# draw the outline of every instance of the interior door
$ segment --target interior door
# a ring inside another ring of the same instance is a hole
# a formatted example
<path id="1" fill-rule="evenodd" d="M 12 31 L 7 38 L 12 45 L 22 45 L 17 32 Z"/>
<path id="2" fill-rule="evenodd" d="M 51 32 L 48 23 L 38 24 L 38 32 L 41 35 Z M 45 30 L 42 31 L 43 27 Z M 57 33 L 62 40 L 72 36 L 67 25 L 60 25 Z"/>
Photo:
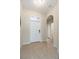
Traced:
<path id="1" fill-rule="evenodd" d="M 31 20 L 31 42 L 34 42 L 41 41 L 41 37 L 40 24 L 40 19 L 39 19 L 36 17 L 32 17 Z"/>
<path id="2" fill-rule="evenodd" d="M 48 37 L 50 40 L 51 36 L 51 24 L 48 24 Z"/>

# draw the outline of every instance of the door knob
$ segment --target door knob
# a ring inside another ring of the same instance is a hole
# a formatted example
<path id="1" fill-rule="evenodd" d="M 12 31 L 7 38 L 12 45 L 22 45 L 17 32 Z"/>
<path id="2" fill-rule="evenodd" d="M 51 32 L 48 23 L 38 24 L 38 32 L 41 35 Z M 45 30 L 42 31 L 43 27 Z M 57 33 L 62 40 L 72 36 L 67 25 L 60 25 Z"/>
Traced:
<path id="1" fill-rule="evenodd" d="M 39 32 L 40 34 L 40 29 Z"/>

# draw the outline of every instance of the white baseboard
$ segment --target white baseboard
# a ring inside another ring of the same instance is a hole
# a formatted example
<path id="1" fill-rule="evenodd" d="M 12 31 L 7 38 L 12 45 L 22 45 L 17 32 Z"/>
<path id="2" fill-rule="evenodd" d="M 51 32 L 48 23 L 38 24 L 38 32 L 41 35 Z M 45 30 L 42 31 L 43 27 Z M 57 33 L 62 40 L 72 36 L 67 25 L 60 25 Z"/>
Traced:
<path id="1" fill-rule="evenodd" d="M 30 42 L 23 42 L 23 45 L 26 45 L 32 43 Z"/>
<path id="2" fill-rule="evenodd" d="M 33 43 L 34 42 L 23 42 L 22 46 L 23 45 L 25 45 Z M 44 42 L 45 40 L 44 41 L 42 40 L 38 41 L 35 42 Z"/>

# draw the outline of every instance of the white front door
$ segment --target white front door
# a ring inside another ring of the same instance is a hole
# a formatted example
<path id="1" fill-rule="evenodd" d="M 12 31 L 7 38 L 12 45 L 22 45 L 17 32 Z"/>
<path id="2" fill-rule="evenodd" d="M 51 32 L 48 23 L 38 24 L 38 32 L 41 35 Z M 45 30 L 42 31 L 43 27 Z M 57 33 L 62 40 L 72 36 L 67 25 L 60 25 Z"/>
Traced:
<path id="1" fill-rule="evenodd" d="M 40 28 L 41 30 L 40 25 L 40 19 L 36 18 L 37 17 L 32 17 L 31 20 L 31 29 L 30 27 L 31 31 L 31 40 L 30 41 L 32 42 L 41 41 L 41 32 Z"/>

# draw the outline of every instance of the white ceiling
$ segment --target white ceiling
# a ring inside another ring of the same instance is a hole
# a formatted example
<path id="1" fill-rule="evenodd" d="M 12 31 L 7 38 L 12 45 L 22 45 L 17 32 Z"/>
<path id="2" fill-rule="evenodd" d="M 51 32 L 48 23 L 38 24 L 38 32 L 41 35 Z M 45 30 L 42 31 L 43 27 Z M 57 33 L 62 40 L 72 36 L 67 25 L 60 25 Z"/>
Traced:
<path id="1" fill-rule="evenodd" d="M 42 13 L 46 13 L 47 12 L 56 5 L 57 0 L 44 0 L 46 1 L 42 3 L 42 4 L 41 6 L 39 2 L 40 0 L 39 1 L 35 0 L 38 2 L 35 4 L 34 5 L 34 0 L 21 0 L 21 4 L 23 9 L 27 9 L 36 11 Z M 41 0 L 41 1 L 42 1 L 43 0 Z M 43 3 L 44 3 L 44 4 L 43 5 Z"/>

